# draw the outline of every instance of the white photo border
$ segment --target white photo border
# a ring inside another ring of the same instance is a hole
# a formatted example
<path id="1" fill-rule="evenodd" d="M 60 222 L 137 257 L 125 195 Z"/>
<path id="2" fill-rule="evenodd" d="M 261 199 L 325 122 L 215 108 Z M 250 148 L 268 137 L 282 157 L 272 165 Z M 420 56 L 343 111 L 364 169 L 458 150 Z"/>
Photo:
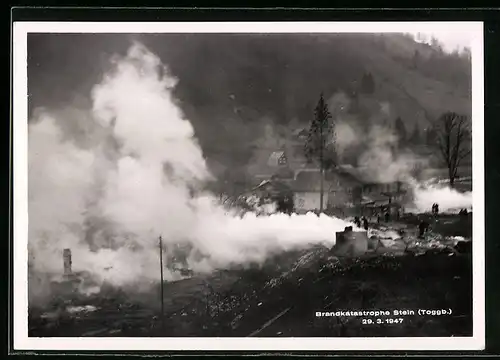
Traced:
<path id="1" fill-rule="evenodd" d="M 13 104 L 12 133 L 13 145 L 13 272 L 13 340 L 14 350 L 91 350 L 140 351 L 217 350 L 298 351 L 303 350 L 316 351 L 383 350 L 388 351 L 425 350 L 483 350 L 485 346 L 485 285 L 484 176 L 484 85 L 483 22 L 13 22 Z M 345 338 L 134 338 L 42 338 L 28 337 L 28 298 L 27 273 L 28 255 L 27 251 L 28 235 L 28 146 L 27 33 L 274 33 L 403 33 L 425 32 L 461 32 L 471 37 L 472 73 L 473 155 L 473 293 L 473 337 Z"/>

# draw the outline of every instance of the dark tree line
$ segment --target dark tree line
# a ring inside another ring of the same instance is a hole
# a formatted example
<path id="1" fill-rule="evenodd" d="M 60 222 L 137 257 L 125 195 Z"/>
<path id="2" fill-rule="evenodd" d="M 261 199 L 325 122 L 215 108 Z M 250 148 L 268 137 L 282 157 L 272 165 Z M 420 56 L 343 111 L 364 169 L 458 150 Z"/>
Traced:
<path id="1" fill-rule="evenodd" d="M 419 127 L 418 124 L 416 124 L 413 131 L 409 137 L 408 140 L 409 143 L 414 145 L 418 145 L 422 143 L 422 135 Z"/>
<path id="2" fill-rule="evenodd" d="M 437 130 L 433 125 L 423 129 L 422 130 L 417 122 L 411 131 L 408 131 L 402 119 L 399 116 L 395 121 L 395 132 L 398 138 L 398 143 L 400 147 L 410 146 L 415 145 L 420 145 L 435 146 L 437 141 Z"/>
<path id="3" fill-rule="evenodd" d="M 361 82 L 361 92 L 365 94 L 373 94 L 375 91 L 375 82 L 373 76 L 370 72 L 368 72 L 363 75 Z"/>
<path id="4" fill-rule="evenodd" d="M 400 117 L 398 117 L 395 122 L 395 130 L 398 137 L 398 143 L 400 147 L 404 146 L 407 142 L 408 138 L 408 136 L 405 125 Z"/>

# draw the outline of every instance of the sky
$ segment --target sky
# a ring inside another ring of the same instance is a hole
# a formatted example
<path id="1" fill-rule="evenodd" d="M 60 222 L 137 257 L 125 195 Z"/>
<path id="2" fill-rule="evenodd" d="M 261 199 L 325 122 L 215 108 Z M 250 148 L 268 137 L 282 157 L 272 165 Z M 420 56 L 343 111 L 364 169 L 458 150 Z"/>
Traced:
<path id="1" fill-rule="evenodd" d="M 433 37 L 435 38 L 442 44 L 445 51 L 452 52 L 458 47 L 461 51 L 463 47 L 470 47 L 472 42 L 472 36 L 469 32 L 463 31 L 464 32 L 452 31 L 436 31 L 434 32 L 420 32 L 420 34 L 424 36 L 424 38 L 429 40 Z M 417 36 L 419 32 L 412 32 L 412 35 Z"/>

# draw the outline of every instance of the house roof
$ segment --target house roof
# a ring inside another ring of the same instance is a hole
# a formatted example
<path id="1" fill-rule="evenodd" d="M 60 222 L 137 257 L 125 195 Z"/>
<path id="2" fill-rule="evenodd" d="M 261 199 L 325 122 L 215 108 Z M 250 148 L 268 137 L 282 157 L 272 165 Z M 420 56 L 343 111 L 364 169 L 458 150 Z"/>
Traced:
<path id="1" fill-rule="evenodd" d="M 401 206 L 401 204 L 397 202 L 393 202 L 389 203 L 388 201 L 379 200 L 381 201 L 375 201 L 367 203 L 362 203 L 363 206 L 369 208 L 373 207 L 374 208 L 382 207 L 386 208 L 388 207 L 393 208 L 397 208 Z"/>
<path id="2" fill-rule="evenodd" d="M 370 176 L 369 175 L 367 169 L 361 168 L 355 168 L 350 165 L 340 165 L 338 168 L 338 172 L 347 176 L 351 177 L 360 183 L 364 185 L 368 185 L 387 184 L 395 183 L 397 181 L 391 181 L 377 180 Z"/>
<path id="3" fill-rule="evenodd" d="M 321 191 L 321 173 L 318 171 L 303 171 L 298 173 L 293 184 L 293 189 L 296 191 Z M 332 184 L 330 180 L 326 179 L 325 175 L 324 184 L 324 190 L 328 190 L 328 189 Z"/>
<path id="4" fill-rule="evenodd" d="M 292 132 L 293 135 L 297 137 L 303 136 L 307 136 L 308 134 L 308 130 L 305 128 L 298 128 Z"/>
<path id="5" fill-rule="evenodd" d="M 278 151 L 273 151 L 269 156 L 269 160 L 277 160 L 284 155 L 285 155 L 285 152 L 282 150 Z"/>
<path id="6" fill-rule="evenodd" d="M 320 171 L 318 168 L 305 168 L 297 173 L 294 183 L 294 189 L 302 191 L 320 191 L 320 180 L 321 182 Z M 324 189 L 326 190 L 332 186 L 335 180 L 339 179 L 346 182 L 344 185 L 351 187 L 352 186 L 363 185 L 364 183 L 357 178 L 354 174 L 339 167 L 335 168 L 335 169 L 325 172 L 324 183 Z"/>
<path id="7" fill-rule="evenodd" d="M 284 151 L 275 151 L 271 153 L 268 160 L 268 164 L 272 166 L 277 164 L 279 159 L 285 154 Z"/>
<path id="8" fill-rule="evenodd" d="M 359 186 L 375 184 L 381 184 L 383 182 L 375 181 L 367 176 L 366 173 L 359 169 L 349 166 L 340 166 L 330 171 L 325 172 L 324 185 L 324 189 L 327 190 L 332 185 L 334 180 L 338 179 L 347 182 L 348 186 Z M 320 191 L 320 173 L 319 169 L 311 169 L 304 169 L 297 174 L 293 186 L 298 191 Z"/>
<path id="9" fill-rule="evenodd" d="M 269 177 L 275 173 L 277 168 L 281 167 L 279 163 L 279 158 L 286 153 L 282 150 L 269 151 L 268 149 L 257 149 L 254 154 L 254 158 L 249 165 L 247 170 L 249 174 L 262 178 L 265 177 Z"/>
<path id="10" fill-rule="evenodd" d="M 260 182 L 261 183 L 254 188 L 259 188 L 263 186 L 265 186 L 265 185 L 270 183 L 270 180 L 264 180 Z"/>
<path id="11" fill-rule="evenodd" d="M 365 204 L 372 203 L 382 203 L 390 201 L 388 196 L 378 195 L 376 196 L 363 196 L 362 199 L 362 203 L 367 203 Z"/>
<path id="12" fill-rule="evenodd" d="M 339 166 L 336 170 L 335 168 L 335 173 L 340 176 L 346 180 L 351 182 L 355 182 L 361 185 L 365 183 L 365 180 L 361 174 L 355 169 L 351 167 L 352 168 L 345 168 L 341 166 Z"/>
<path id="13" fill-rule="evenodd" d="M 269 189 L 272 193 L 289 192 L 292 190 L 291 187 L 284 182 L 278 180 L 274 180 L 273 179 L 269 180 L 265 180 L 263 181 L 258 185 L 251 190 L 254 191 L 264 188 Z"/>
<path id="14" fill-rule="evenodd" d="M 340 165 L 337 169 L 338 173 L 344 176 L 348 177 L 357 182 L 364 184 L 374 183 L 373 179 L 370 179 L 365 172 L 358 168 L 354 168 L 353 166 L 349 165 Z"/>

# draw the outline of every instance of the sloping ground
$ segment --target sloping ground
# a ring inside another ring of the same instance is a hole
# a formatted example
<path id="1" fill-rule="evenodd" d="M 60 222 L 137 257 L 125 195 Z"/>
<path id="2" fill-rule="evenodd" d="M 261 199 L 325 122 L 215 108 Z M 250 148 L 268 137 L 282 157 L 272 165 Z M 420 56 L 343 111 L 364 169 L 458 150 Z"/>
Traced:
<path id="1" fill-rule="evenodd" d="M 470 254 L 460 254 L 453 251 L 436 234 L 420 245 L 413 245 L 413 251 L 379 252 L 355 259 L 337 259 L 330 256 L 329 250 L 321 247 L 282 254 L 271 260 L 261 268 L 234 269 L 165 285 L 165 313 L 163 325 L 160 317 L 158 296 L 153 291 L 146 301 L 133 301 L 124 294 L 101 294 L 100 298 L 88 299 L 86 304 L 97 308 L 70 313 L 60 306 L 57 316 L 43 319 L 34 313 L 30 321 L 30 336 L 452 336 L 469 336 L 472 330 L 471 263 Z M 412 310 L 418 313 L 418 309 L 451 310 L 451 314 L 443 315 L 376 316 L 358 317 L 346 316 L 316 317 L 315 312 L 373 310 Z"/>
<path id="2" fill-rule="evenodd" d="M 393 121 L 400 115 L 409 133 L 417 122 L 426 127 L 424 111 L 435 117 L 448 110 L 471 115 L 470 88 L 470 62 L 439 53 L 422 44 L 396 34 L 381 36 L 374 34 L 325 34 L 320 37 L 308 34 L 243 35 L 239 34 L 141 34 L 139 39 L 164 61 L 178 81 L 174 94 L 187 118 L 192 122 L 205 155 L 216 164 L 212 170 L 220 177 L 226 168 L 233 170 L 249 163 L 253 154 L 252 143 L 261 136 L 264 125 L 269 124 L 291 127 L 292 120 L 297 119 L 297 125 L 308 126 L 321 91 L 327 100 L 339 90 L 350 93 L 359 86 L 365 72 L 372 72 L 375 83 L 375 93 L 360 96 L 374 105 L 365 109 L 369 116 L 379 112 L 380 102 L 390 104 L 389 120 Z M 50 108 L 57 107 L 63 102 L 83 102 L 77 107 L 85 109 L 89 105 L 86 97 L 94 84 L 100 81 L 109 56 L 114 53 L 124 53 L 130 44 L 129 39 L 117 34 L 61 34 L 55 35 L 31 34 L 29 38 L 29 67 L 30 113 L 39 106 Z M 86 129 L 85 113 L 71 109 L 70 113 L 61 113 L 58 117 L 65 128 L 72 127 Z M 424 59 L 414 66 L 411 60 L 417 50 Z M 372 119 L 367 115 L 366 122 L 371 125 Z M 353 117 L 365 117 L 356 112 Z M 56 82 L 59 86 L 45 86 Z"/>

